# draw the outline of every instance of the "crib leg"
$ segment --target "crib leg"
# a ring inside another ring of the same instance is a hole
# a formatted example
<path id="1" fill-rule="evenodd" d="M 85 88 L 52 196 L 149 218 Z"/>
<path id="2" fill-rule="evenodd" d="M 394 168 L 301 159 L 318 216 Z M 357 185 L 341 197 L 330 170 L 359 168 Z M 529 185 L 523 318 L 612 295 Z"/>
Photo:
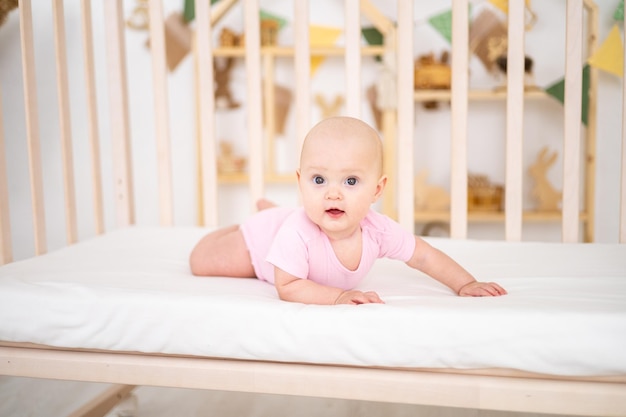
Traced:
<path id="1" fill-rule="evenodd" d="M 103 417 L 118 404 L 131 396 L 135 385 L 113 385 L 102 393 L 89 401 L 69 415 L 68 417 Z"/>

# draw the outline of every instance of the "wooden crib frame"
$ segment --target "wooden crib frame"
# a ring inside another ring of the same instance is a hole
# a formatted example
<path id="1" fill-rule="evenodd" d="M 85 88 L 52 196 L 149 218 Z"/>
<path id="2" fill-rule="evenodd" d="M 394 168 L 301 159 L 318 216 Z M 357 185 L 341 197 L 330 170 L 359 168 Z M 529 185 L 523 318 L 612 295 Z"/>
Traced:
<path id="1" fill-rule="evenodd" d="M 131 352 L 78 351 L 0 342 L 0 374 L 44 378 L 119 383 L 75 415 L 101 415 L 116 400 L 128 394 L 134 385 L 146 385 L 240 391 L 483 409 L 580 415 L 626 415 L 626 375 L 617 377 L 577 378 L 530 374 L 501 369 L 473 371 L 414 369 L 385 369 L 139 354 Z M 365 13 L 385 36 L 384 54 L 395 61 L 395 81 L 398 86 L 413 85 L 413 0 L 398 0 L 398 22 L 394 25 L 378 14 L 368 0 L 345 0 L 346 20 L 345 35 L 346 96 L 346 114 L 358 117 L 361 99 L 359 68 L 361 63 L 359 13 Z M 114 165 L 117 227 L 134 225 L 133 183 L 130 166 L 130 144 L 122 8 L 121 0 L 105 1 L 109 40 L 108 69 L 110 76 L 111 135 L 114 140 Z M 467 236 L 467 190 L 468 0 L 453 0 L 452 111 L 451 236 L 459 239 Z M 524 0 L 509 1 L 509 40 L 507 92 L 506 216 L 505 225 L 507 240 L 520 240 L 522 220 L 522 163 L 523 55 L 512 51 L 523 50 Z M 567 24 L 567 48 L 563 204 L 563 242 L 579 241 L 579 176 L 580 134 L 582 33 L 576 24 Z M 413 117 L 414 98 L 412 89 L 397 88 L 397 105 L 383 110 L 386 164 L 399 167 L 393 181 L 398 185 L 385 204 L 407 228 L 413 228 Z M 150 12 L 157 150 L 159 157 L 160 222 L 164 227 L 173 225 L 172 190 L 166 61 L 161 0 L 150 0 Z M 34 70 L 31 0 L 22 0 L 19 7 L 22 47 L 35 248 L 37 256 L 47 251 L 43 202 L 43 191 Z M 249 136 L 249 188 L 252 202 L 264 195 L 264 152 L 257 133 L 263 131 L 262 94 L 258 0 L 245 0 L 247 96 Z M 68 87 L 62 0 L 53 0 L 60 114 L 63 144 L 65 200 L 68 245 L 78 241 L 73 181 Z M 217 196 L 216 147 L 213 93 L 197 95 L 203 217 L 206 226 L 217 226 Z M 311 124 L 310 116 L 309 65 L 311 53 L 308 36 L 308 2 L 295 1 L 296 134 L 301 141 Z M 235 0 L 223 0 L 211 8 L 208 1 L 196 1 L 196 46 L 198 91 L 212 91 L 214 47 L 210 44 L 212 24 L 231 7 Z M 6 172 L 0 170 L 0 264 L 12 261 Z M 90 1 L 82 0 L 88 98 L 94 95 L 94 77 Z M 104 233 L 103 208 L 100 173 L 100 155 L 93 155 L 97 233 Z M 594 7 L 590 1 L 567 0 L 567 22 L 582 22 L 583 7 Z M 620 241 L 626 242 L 626 172 L 622 167 Z M 97 109 L 92 97 L 88 102 L 93 149 L 98 150 Z M 5 167 L 5 154 L 0 102 L 0 166 Z M 622 166 L 626 165 L 626 145 L 622 145 Z M 626 124 L 626 107 L 622 116 Z"/>

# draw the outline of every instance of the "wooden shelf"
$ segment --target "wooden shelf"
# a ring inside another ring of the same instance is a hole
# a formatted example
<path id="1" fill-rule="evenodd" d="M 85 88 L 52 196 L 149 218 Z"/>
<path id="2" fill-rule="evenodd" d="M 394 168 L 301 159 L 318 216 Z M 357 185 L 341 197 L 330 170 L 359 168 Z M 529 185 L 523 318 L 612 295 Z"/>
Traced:
<path id="1" fill-rule="evenodd" d="M 294 47 L 288 46 L 263 46 L 261 49 L 261 55 L 265 55 L 277 57 L 292 57 L 295 55 L 295 51 Z M 345 48 L 336 46 L 320 47 L 310 46 L 310 56 L 341 56 L 345 55 Z M 245 57 L 245 48 L 241 47 L 216 47 L 213 51 L 214 56 Z M 373 56 L 382 55 L 384 52 L 384 46 L 365 46 L 361 48 L 361 56 Z"/>
<path id="2" fill-rule="evenodd" d="M 468 99 L 476 101 L 497 101 L 506 100 L 507 94 L 505 89 L 501 89 L 490 89 L 470 90 L 468 93 Z M 431 101 L 447 101 L 451 100 L 451 90 L 415 90 L 414 99 L 416 102 Z M 544 91 L 538 88 L 525 91 L 524 96 L 531 99 L 541 99 L 549 96 Z"/>
<path id="3" fill-rule="evenodd" d="M 534 222 L 553 222 L 562 220 L 562 216 L 560 211 L 534 211 L 530 210 L 522 212 L 522 217 L 523 221 Z M 470 211 L 468 214 L 468 221 L 475 222 L 503 222 L 505 219 L 505 213 L 502 211 Z M 450 212 L 446 211 L 415 211 L 415 222 L 424 223 L 436 221 L 446 222 L 450 222 Z M 587 221 L 587 213 L 581 212 L 579 217 L 581 221 Z"/>
<path id="4" fill-rule="evenodd" d="M 247 184 L 249 180 L 248 173 L 236 173 L 234 174 L 218 174 L 218 184 Z M 295 174 L 266 174 L 265 177 L 264 182 L 268 184 L 296 184 L 296 178 Z"/>

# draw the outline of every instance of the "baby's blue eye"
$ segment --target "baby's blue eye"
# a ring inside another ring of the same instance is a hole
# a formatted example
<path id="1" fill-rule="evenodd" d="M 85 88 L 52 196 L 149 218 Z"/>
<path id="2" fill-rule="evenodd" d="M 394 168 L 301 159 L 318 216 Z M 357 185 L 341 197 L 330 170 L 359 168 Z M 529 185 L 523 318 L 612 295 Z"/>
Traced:
<path id="1" fill-rule="evenodd" d="M 358 182 L 357 178 L 351 177 L 347 179 L 346 182 L 347 185 L 352 186 L 356 185 Z"/>
<path id="2" fill-rule="evenodd" d="M 317 185 L 325 184 L 324 183 L 325 181 L 323 177 L 319 176 L 314 176 L 313 178 L 313 182 Z"/>

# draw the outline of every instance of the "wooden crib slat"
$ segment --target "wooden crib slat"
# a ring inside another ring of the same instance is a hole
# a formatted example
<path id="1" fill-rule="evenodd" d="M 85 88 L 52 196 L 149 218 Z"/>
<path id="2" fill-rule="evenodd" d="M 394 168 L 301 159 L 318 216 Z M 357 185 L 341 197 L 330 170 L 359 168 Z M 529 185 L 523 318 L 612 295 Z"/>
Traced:
<path id="1" fill-rule="evenodd" d="M 582 174 L 584 183 L 584 208 L 587 218 L 584 223 L 583 242 L 593 242 L 595 239 L 595 192 L 597 156 L 597 137 L 598 123 L 597 110 L 598 102 L 597 97 L 598 91 L 599 69 L 592 66 L 589 66 L 589 84 L 587 94 L 588 105 L 587 108 L 587 119 L 585 147 L 585 160 Z M 587 56 L 591 56 L 598 49 L 599 35 L 598 6 L 594 1 L 588 0 L 584 0 L 584 6 L 587 17 L 586 48 Z"/>
<path id="2" fill-rule="evenodd" d="M 467 68 L 469 56 L 468 44 L 469 40 L 468 5 L 468 0 L 453 0 L 452 7 L 452 77 L 451 92 L 452 96 L 451 105 L 452 150 L 451 159 L 451 211 L 450 232 L 451 238 L 466 238 L 467 234 L 467 120 L 468 98 L 468 72 Z"/>
<path id="3" fill-rule="evenodd" d="M 505 211 L 506 215 L 505 224 L 505 238 L 509 241 L 520 241 L 522 232 L 522 203 L 523 143 L 524 86 L 524 64 L 525 4 L 524 0 L 511 0 L 508 4 L 509 9 L 508 16 L 508 42 L 507 65 L 507 109 L 506 148 Z"/>
<path id="4" fill-rule="evenodd" d="M 57 81 L 57 88 L 60 124 L 61 153 L 65 196 L 66 233 L 68 245 L 77 242 L 77 219 L 73 159 L 70 109 L 66 43 L 63 0 L 52 0 L 52 6 L 54 29 L 55 50 Z"/>
<path id="5" fill-rule="evenodd" d="M 254 211 L 256 201 L 264 196 L 264 166 L 262 108 L 261 85 L 262 73 L 261 75 L 259 4 L 259 0 L 245 0 L 244 15 L 244 20 L 246 31 L 245 53 L 247 86 L 247 101 L 246 105 L 248 118 L 247 129 L 249 148 L 249 184 L 252 206 Z"/>
<path id="6" fill-rule="evenodd" d="M 620 218 L 619 223 L 619 239 L 620 243 L 626 243 L 626 82 L 622 82 L 622 148 L 620 165 L 621 167 L 621 195 L 619 207 Z M 626 68 L 626 54 L 624 54 L 624 68 Z M 626 12 L 624 15 L 624 22 L 626 25 Z M 625 37 L 625 42 L 622 44 L 626 45 L 626 34 Z"/>
<path id="7" fill-rule="evenodd" d="M 81 0 L 81 22 L 83 37 L 83 45 L 85 86 L 87 113 L 87 124 L 90 147 L 91 169 L 91 176 L 93 192 L 94 221 L 96 234 L 100 234 L 104 232 L 104 217 L 102 183 L 101 167 L 100 144 L 98 126 L 97 94 L 96 92 L 92 21 L 91 0 Z"/>
<path id="8" fill-rule="evenodd" d="M 160 224 L 164 226 L 173 226 L 173 210 L 171 154 L 169 112 L 169 103 L 167 85 L 167 71 L 163 9 L 162 0 L 150 0 L 149 6 L 150 46 L 152 57 L 152 69 L 155 112 L 155 130 L 157 154 L 157 169 L 159 194 Z"/>
<path id="9" fill-rule="evenodd" d="M 583 2 L 578 0 L 567 0 L 566 51 L 564 121 L 564 152 L 563 161 L 562 238 L 563 242 L 577 242 L 579 233 L 579 193 L 580 161 L 581 122 L 582 90 L 582 56 L 583 38 L 582 34 L 583 10 Z"/>
<path id="10" fill-rule="evenodd" d="M 197 57 L 197 72 L 196 77 L 198 84 L 196 89 L 198 96 L 197 102 L 198 106 L 198 122 L 200 142 L 200 163 L 202 195 L 203 224 L 209 227 L 216 227 L 218 223 L 217 212 L 217 173 L 216 164 L 217 156 L 215 136 L 215 103 L 214 94 L 206 93 L 214 90 L 213 77 L 214 79 L 210 12 L 212 9 L 208 1 L 199 1 L 195 3 L 196 26 L 195 49 Z"/>
<path id="11" fill-rule="evenodd" d="M 2 104 L 2 90 L 0 85 L 0 265 L 12 262 L 13 259 L 12 250 L 9 205 L 9 200 L 6 158 L 6 154 L 4 140 L 3 113 Z"/>
<path id="12" fill-rule="evenodd" d="M 345 0 L 345 27 L 344 31 L 345 47 L 345 64 L 346 104 L 346 116 L 360 118 L 361 100 L 361 55 L 360 48 L 361 44 L 360 15 L 360 7 L 359 0 Z"/>
<path id="13" fill-rule="evenodd" d="M 294 63 L 295 67 L 296 87 L 295 95 L 296 123 L 295 130 L 298 143 L 296 156 L 298 161 L 304 139 L 310 127 L 311 121 L 310 111 L 311 103 L 310 80 L 310 53 L 309 30 L 309 1 L 294 0 L 294 30 L 295 52 Z"/>
<path id="14" fill-rule="evenodd" d="M 44 254 L 47 250 L 45 223 L 43 188 L 39 124 L 37 105 L 36 80 L 35 73 L 33 28 L 32 17 L 32 6 L 30 0 L 23 0 L 19 6 L 24 89 L 25 111 L 30 180 L 30 186 L 33 214 L 34 242 L 36 255 Z"/>
<path id="15" fill-rule="evenodd" d="M 414 103 L 413 88 L 406 88 L 414 84 L 413 65 L 413 0 L 398 0 L 397 43 L 397 63 L 398 131 L 397 149 L 402 151 L 396 153 L 398 163 L 397 172 L 398 222 L 409 231 L 414 231 L 414 162 L 413 158 L 414 150 L 414 132 L 413 128 L 414 122 Z"/>
<path id="16" fill-rule="evenodd" d="M 108 41 L 106 45 L 107 49 L 109 98 L 111 129 L 111 137 L 113 152 L 114 189 L 115 196 L 116 216 L 118 226 L 125 226 L 134 224 L 135 220 L 130 144 L 129 113 L 124 34 L 123 8 L 121 0 L 109 0 L 105 2 L 105 22 Z"/>

